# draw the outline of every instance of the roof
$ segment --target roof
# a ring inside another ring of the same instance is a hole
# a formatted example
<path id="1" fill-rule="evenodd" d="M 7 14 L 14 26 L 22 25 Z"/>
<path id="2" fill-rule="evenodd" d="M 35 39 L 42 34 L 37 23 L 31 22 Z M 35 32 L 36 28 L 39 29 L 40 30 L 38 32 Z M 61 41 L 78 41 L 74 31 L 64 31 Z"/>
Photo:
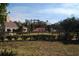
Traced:
<path id="1" fill-rule="evenodd" d="M 37 28 L 32 31 L 34 32 L 45 32 L 45 28 Z"/>
<path id="2" fill-rule="evenodd" d="M 11 21 L 7 22 L 5 22 L 5 27 L 14 28 L 15 27 L 19 27 L 16 25 L 17 24 Z"/>

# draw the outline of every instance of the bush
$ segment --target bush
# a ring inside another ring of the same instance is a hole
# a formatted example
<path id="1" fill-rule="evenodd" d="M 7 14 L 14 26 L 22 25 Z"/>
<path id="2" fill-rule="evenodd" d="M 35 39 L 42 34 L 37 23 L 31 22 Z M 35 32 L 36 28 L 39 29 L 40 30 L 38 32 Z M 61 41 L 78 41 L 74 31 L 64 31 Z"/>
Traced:
<path id="1" fill-rule="evenodd" d="M 0 56 L 15 56 L 16 54 L 16 52 L 12 51 L 14 50 L 8 49 L 0 49 Z"/>

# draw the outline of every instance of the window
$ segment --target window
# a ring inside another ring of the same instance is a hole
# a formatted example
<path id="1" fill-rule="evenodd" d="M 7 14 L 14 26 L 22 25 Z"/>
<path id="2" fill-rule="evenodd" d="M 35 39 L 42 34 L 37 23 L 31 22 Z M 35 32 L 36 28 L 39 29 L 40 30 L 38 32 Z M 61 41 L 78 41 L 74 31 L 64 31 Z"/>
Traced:
<path id="1" fill-rule="evenodd" d="M 7 32 L 11 32 L 11 30 L 9 29 L 7 29 Z"/>

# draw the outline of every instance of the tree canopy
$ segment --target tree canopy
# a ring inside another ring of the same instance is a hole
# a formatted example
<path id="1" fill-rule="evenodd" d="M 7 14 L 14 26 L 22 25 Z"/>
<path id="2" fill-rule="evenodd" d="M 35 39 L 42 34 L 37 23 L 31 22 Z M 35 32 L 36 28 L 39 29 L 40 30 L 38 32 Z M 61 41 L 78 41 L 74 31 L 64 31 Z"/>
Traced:
<path id="1" fill-rule="evenodd" d="M 7 8 L 8 4 L 6 3 L 0 3 L 0 23 L 4 23 L 2 22 L 6 21 L 6 15 L 7 17 L 6 11 L 7 13 Z"/>

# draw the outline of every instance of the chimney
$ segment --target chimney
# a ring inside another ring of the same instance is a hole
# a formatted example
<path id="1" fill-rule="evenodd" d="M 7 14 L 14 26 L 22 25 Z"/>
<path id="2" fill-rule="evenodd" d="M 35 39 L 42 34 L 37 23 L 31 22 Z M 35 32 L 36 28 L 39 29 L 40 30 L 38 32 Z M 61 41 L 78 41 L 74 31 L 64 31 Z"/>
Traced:
<path id="1" fill-rule="evenodd" d="M 7 18 L 6 22 L 10 22 L 10 17 L 8 15 Z"/>

